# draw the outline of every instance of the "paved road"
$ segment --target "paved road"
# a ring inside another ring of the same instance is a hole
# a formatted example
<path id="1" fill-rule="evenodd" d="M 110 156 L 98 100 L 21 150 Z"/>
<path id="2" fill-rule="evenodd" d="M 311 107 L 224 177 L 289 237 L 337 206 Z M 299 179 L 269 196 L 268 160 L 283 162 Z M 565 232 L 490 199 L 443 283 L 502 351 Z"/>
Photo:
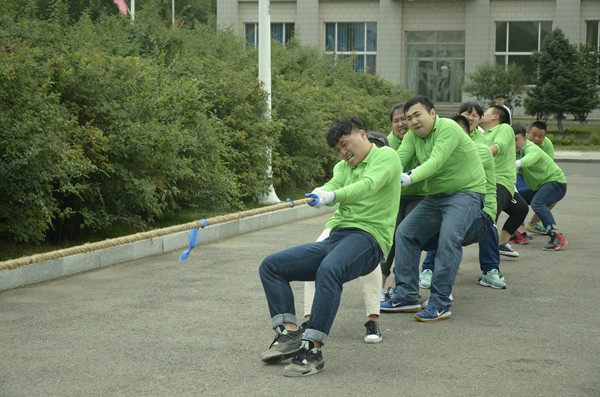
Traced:
<path id="1" fill-rule="evenodd" d="M 311 378 L 292 379 L 282 377 L 283 365 L 265 366 L 258 357 L 273 339 L 267 307 L 256 269 L 264 256 L 279 249 L 316 239 L 326 218 L 322 216 L 243 235 L 198 247 L 184 264 L 177 262 L 178 252 L 148 258 L 70 277 L 0 293 L 0 396 L 27 396 L 138 395 L 151 396 L 214 395 L 218 396 L 347 395 L 545 396 L 600 396 L 600 293 L 598 271 L 600 248 L 598 240 L 600 181 L 600 163 L 559 163 L 568 176 L 568 195 L 554 210 L 558 223 L 570 242 L 563 252 L 542 252 L 546 237 L 536 237 L 528 246 L 519 246 L 520 259 L 503 259 L 501 267 L 509 288 L 504 291 L 478 286 L 479 272 L 476 247 L 467 247 L 455 286 L 451 320 L 428 324 L 418 323 L 408 314 L 382 314 L 383 342 L 375 346 L 363 343 L 364 306 L 359 282 L 350 282 L 343 292 L 342 303 L 324 351 L 326 371 Z M 296 295 L 301 297 L 301 285 L 296 285 Z"/>

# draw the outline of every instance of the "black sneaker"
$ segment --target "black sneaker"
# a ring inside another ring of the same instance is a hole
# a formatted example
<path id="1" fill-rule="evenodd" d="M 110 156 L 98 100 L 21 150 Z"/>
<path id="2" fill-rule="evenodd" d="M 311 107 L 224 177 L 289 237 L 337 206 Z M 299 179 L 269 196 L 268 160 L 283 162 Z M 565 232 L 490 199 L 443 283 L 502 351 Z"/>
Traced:
<path id="1" fill-rule="evenodd" d="M 309 376 L 323 371 L 324 367 L 324 362 L 321 349 L 314 348 L 314 343 L 309 340 L 302 340 L 302 347 L 293 358 L 291 364 L 287 365 L 284 370 L 284 376 L 292 377 Z"/>
<path id="2" fill-rule="evenodd" d="M 300 329 L 303 334 L 306 330 L 308 325 L 308 322 L 306 321 L 302 323 L 299 329 Z"/>
<path id="3" fill-rule="evenodd" d="M 381 342 L 382 338 L 382 336 L 379 329 L 378 322 L 372 320 L 368 320 L 364 325 L 366 328 L 366 335 L 364 338 L 364 342 L 367 343 L 377 343 Z"/>
<path id="4" fill-rule="evenodd" d="M 267 351 L 263 352 L 261 355 L 261 360 L 266 363 L 276 363 L 292 357 L 300 350 L 302 342 L 302 332 L 300 329 L 296 330 L 291 330 L 276 328 L 277 335 Z"/>

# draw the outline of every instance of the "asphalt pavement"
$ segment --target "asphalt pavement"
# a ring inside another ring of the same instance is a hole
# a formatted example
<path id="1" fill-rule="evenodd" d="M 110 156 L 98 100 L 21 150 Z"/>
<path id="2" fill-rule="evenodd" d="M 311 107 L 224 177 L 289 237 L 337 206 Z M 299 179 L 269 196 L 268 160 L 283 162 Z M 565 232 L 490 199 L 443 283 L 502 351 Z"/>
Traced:
<path id="1" fill-rule="evenodd" d="M 411 314 L 381 314 L 382 342 L 374 345 L 364 344 L 364 305 L 359 281 L 346 284 L 339 311 L 323 351 L 326 369 L 321 373 L 307 378 L 284 378 L 283 365 L 263 365 L 259 353 L 267 349 L 273 338 L 267 306 L 257 271 L 261 260 L 270 253 L 316 239 L 329 215 L 323 215 L 223 239 L 197 247 L 186 262 L 178 262 L 179 251 L 147 257 L 84 273 L 0 292 L 0 396 L 154 396 L 413 395 L 467 396 L 600 396 L 600 295 L 598 268 L 600 252 L 596 234 L 600 220 L 600 163 L 560 162 L 569 182 L 567 196 L 553 209 L 558 225 L 570 243 L 559 252 L 544 252 L 547 237 L 538 235 L 528 245 L 514 247 L 521 255 L 516 259 L 502 257 L 501 268 L 509 288 L 500 291 L 477 285 L 480 274 L 476 246 L 466 247 L 453 293 L 455 299 L 450 319 L 434 323 L 417 323 Z M 302 313 L 302 283 L 294 283 L 297 312 Z M 423 302 L 430 292 L 422 289 Z"/>

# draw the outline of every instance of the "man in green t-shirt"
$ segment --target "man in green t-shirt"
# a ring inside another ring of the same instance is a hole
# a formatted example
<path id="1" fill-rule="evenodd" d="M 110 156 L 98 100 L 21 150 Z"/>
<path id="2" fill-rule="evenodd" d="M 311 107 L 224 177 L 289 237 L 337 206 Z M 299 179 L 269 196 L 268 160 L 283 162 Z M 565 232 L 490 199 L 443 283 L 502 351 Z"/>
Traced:
<path id="1" fill-rule="evenodd" d="M 526 202 L 519 194 L 515 193 L 516 173 L 514 166 L 514 133 L 509 123 L 509 116 L 504 106 L 495 105 L 486 109 L 479 125 L 486 131 L 483 136 L 486 143 L 492 151 L 495 161 L 497 193 L 497 208 L 496 223 L 501 212 L 505 212 L 509 215 L 499 234 L 499 250 L 501 255 L 515 257 L 519 256 L 518 252 L 514 251 L 508 241 L 525 219 L 529 209 Z"/>
<path id="2" fill-rule="evenodd" d="M 554 218 L 550 210 L 550 206 L 561 200 L 565 196 L 567 187 L 565 175 L 558 165 L 541 149 L 526 138 L 525 128 L 521 126 L 514 126 L 515 140 L 515 147 L 517 155 L 516 167 L 524 177 L 527 187 L 521 188 L 519 192 L 540 218 L 546 232 L 550 236 L 548 244 L 543 248 L 544 250 L 555 251 L 565 246 L 568 242 L 559 231 Z"/>
<path id="3" fill-rule="evenodd" d="M 395 228 L 399 225 L 404 218 L 411 212 L 426 195 L 425 182 L 414 183 L 402 189 L 401 198 L 397 216 Z M 392 126 L 392 131 L 388 136 L 388 141 L 393 149 L 398 150 L 402 143 L 402 140 L 408 131 L 408 124 L 404 112 L 404 103 L 399 103 L 394 105 L 390 111 L 390 119 Z M 389 298 L 389 292 L 386 288 L 386 283 L 388 278 L 391 273 L 391 269 L 395 256 L 395 244 L 393 244 L 390 252 L 385 261 L 381 263 L 382 281 L 381 288 L 380 301 L 385 303 Z M 415 158 L 410 164 L 403 164 L 403 168 L 408 170 L 416 168 L 419 164 Z"/>
<path id="4" fill-rule="evenodd" d="M 479 281 L 479 285 L 500 289 L 506 289 L 506 284 L 502 278 L 499 270 L 500 258 L 499 252 L 496 248 L 498 243 L 498 237 L 494 222 L 496 215 L 496 184 L 494 160 L 490 149 L 487 145 L 474 141 L 476 145 L 480 159 L 484 169 L 486 180 L 486 190 L 484 206 L 467 231 L 462 246 L 479 243 L 479 258 L 482 275 Z M 428 270 L 432 275 L 434 271 L 436 251 L 429 251 L 422 265 L 423 272 Z M 457 122 L 469 136 L 473 137 L 470 133 L 470 122 L 461 114 L 450 117 Z M 437 234 L 432 245 L 437 246 Z"/>
<path id="5" fill-rule="evenodd" d="M 530 125 L 527 135 L 527 139 L 539 147 L 554 161 L 554 149 L 553 144 L 547 136 L 547 126 L 545 122 L 537 120 Z M 534 213 L 530 221 L 525 225 L 525 229 L 537 233 L 546 234 L 546 231 L 538 215 Z M 517 189 L 521 189 L 527 187 L 527 186 L 522 178 L 522 174 L 518 173 L 517 176 Z M 552 211 L 554 204 L 549 207 Z"/>
<path id="6" fill-rule="evenodd" d="M 436 321 L 450 318 L 451 291 L 462 256 L 462 243 L 467 230 L 483 207 L 485 191 L 485 173 L 474 142 L 453 120 L 439 118 L 431 100 L 418 96 L 409 100 L 404 108 L 410 130 L 406 134 L 398 151 L 398 155 L 402 164 L 410 164 L 416 158 L 419 166 L 401 175 L 402 188 L 424 180 L 428 194 L 400 224 L 395 233 L 396 254 L 395 277 L 396 285 L 389 300 L 381 304 L 382 311 L 395 312 L 417 312 L 415 318 L 419 321 Z M 422 311 L 418 300 L 419 288 L 419 264 L 421 253 L 431 238 L 439 232 L 438 247 L 430 288 L 431 292 L 428 306 Z"/>
<path id="7" fill-rule="evenodd" d="M 335 120 L 326 135 L 327 144 L 334 149 L 342 160 L 334 166 L 332 179 L 305 196 L 313 199 L 310 205 L 316 207 L 338 204 L 338 208 L 324 227 L 331 228 L 330 236 L 322 241 L 297 246 L 268 256 L 260 265 L 259 272 L 267 300 L 273 328 L 277 335 L 270 348 L 260 356 L 264 363 L 277 363 L 293 356 L 292 361 L 284 370 L 284 376 L 304 376 L 318 373 L 325 368 L 320 345 L 325 344 L 339 306 L 343 284 L 373 271 L 378 265 L 383 256 L 387 255 L 392 244 L 396 214 L 400 198 L 400 177 L 402 166 L 395 151 L 388 147 L 378 148 L 370 142 L 360 120 L 353 116 Z M 315 293 L 310 318 L 304 332 L 298 328 L 293 294 L 290 281 L 315 281 Z"/>

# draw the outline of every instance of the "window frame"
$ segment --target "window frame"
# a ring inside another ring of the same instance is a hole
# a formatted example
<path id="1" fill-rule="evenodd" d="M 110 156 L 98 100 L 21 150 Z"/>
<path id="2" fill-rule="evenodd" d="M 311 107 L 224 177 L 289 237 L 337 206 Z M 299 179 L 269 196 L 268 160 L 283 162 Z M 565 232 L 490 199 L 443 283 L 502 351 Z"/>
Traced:
<path id="1" fill-rule="evenodd" d="M 358 56 L 363 57 L 363 67 L 357 70 L 358 66 L 355 59 L 354 69 L 358 72 L 364 72 L 375 75 L 377 66 L 377 21 L 366 21 L 364 22 L 325 22 L 324 30 L 325 32 L 324 42 L 325 54 L 333 55 L 337 58 L 339 56 L 345 57 Z M 364 46 L 364 50 L 338 50 L 338 46 L 339 42 L 338 37 L 340 25 L 358 25 L 363 24 L 364 33 L 363 40 Z M 374 25 L 374 50 L 368 50 L 369 38 L 369 24 Z M 333 50 L 329 50 L 329 38 L 327 35 L 328 25 L 334 24 Z M 375 66 L 372 70 L 369 66 L 368 57 L 372 57 Z"/>
<path id="2" fill-rule="evenodd" d="M 517 57 L 523 57 L 525 56 L 531 58 L 534 51 L 540 51 L 541 47 L 543 30 L 542 28 L 544 23 L 550 23 L 550 34 L 552 31 L 553 20 L 529 20 L 525 21 L 519 20 L 514 21 L 496 20 L 494 22 L 497 35 L 498 25 L 502 23 L 506 24 L 505 35 L 503 39 L 505 48 L 501 51 L 498 51 L 497 46 L 498 37 L 494 37 L 494 64 L 504 66 L 506 69 L 508 66 L 510 56 Z M 525 22 L 537 23 L 537 49 L 530 51 L 510 51 L 510 24 L 523 23 Z M 526 84 L 528 85 L 532 85 L 536 75 L 529 76 L 526 70 L 526 75 L 532 78 L 532 82 Z M 499 57 L 503 57 L 503 63 L 498 62 Z"/>
<path id="3" fill-rule="evenodd" d="M 279 41 L 281 44 L 286 45 L 295 35 L 295 22 L 271 22 L 271 39 Z M 258 48 L 259 41 L 258 34 L 258 22 L 245 22 L 244 25 L 244 30 L 246 41 L 247 47 L 252 48 Z M 273 27 L 277 25 L 282 25 L 283 41 L 281 41 L 274 37 L 273 32 Z M 289 30 L 290 34 L 290 37 L 287 37 L 288 29 L 285 28 L 291 26 Z M 251 34 L 253 38 L 253 41 L 249 41 L 250 37 Z M 249 32 L 248 27 L 251 26 L 252 28 Z"/>
<path id="4" fill-rule="evenodd" d="M 586 20 L 586 34 L 585 43 L 594 46 L 593 42 L 592 42 L 588 36 L 589 28 L 590 24 L 596 24 L 596 32 L 595 43 L 596 50 L 600 50 L 600 20 Z"/>

